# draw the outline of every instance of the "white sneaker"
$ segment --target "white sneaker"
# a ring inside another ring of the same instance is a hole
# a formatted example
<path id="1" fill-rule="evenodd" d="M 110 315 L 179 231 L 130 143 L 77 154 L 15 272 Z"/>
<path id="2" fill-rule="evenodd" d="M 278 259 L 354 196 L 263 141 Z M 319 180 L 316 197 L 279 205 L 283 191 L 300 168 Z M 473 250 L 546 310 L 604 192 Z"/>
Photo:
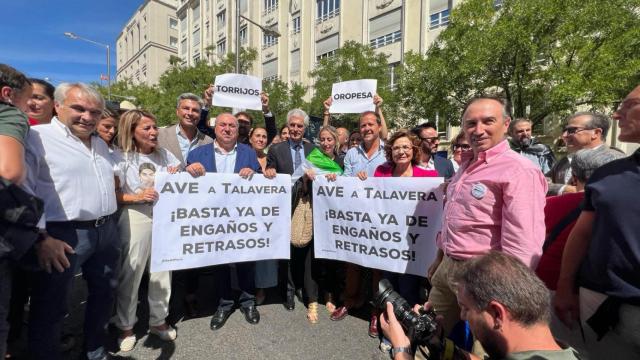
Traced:
<path id="1" fill-rule="evenodd" d="M 174 341 L 177 337 L 177 331 L 169 325 L 168 328 L 164 330 L 160 330 L 155 327 L 150 327 L 150 334 L 156 335 L 158 337 L 162 340 L 165 341 Z"/>
<path id="2" fill-rule="evenodd" d="M 131 335 L 124 338 L 118 338 L 118 342 L 119 348 L 121 352 L 128 352 L 133 350 L 135 346 L 137 340 L 135 335 Z"/>

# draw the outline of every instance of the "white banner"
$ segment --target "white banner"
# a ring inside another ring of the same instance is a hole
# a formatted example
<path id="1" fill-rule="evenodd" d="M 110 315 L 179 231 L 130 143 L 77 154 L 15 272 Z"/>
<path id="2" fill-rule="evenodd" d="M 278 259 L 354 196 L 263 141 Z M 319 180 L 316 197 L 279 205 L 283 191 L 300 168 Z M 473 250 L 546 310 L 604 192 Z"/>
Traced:
<path id="1" fill-rule="evenodd" d="M 335 182 L 330 182 L 318 175 L 313 183 L 313 201 L 315 257 L 347 261 L 367 267 L 399 273 L 408 273 L 426 277 L 428 268 L 437 255 L 436 236 L 440 230 L 443 210 L 443 193 L 439 185 L 443 182 L 443 178 L 372 178 L 362 181 L 354 177 L 338 177 Z"/>
<path id="2" fill-rule="evenodd" d="M 329 110 L 332 113 L 361 113 L 365 111 L 375 111 L 375 106 L 373 102 L 373 98 L 376 93 L 377 79 L 362 79 L 342 82 L 333 84 L 331 96 L 333 100 Z"/>
<path id="3" fill-rule="evenodd" d="M 250 179 L 244 179 L 236 174 L 208 173 L 203 176 L 195 178 L 185 172 L 176 174 L 158 173 L 155 180 L 155 187 L 160 197 L 154 207 L 151 260 L 151 272 L 185 269 L 212 265 L 269 259 L 288 259 L 290 254 L 291 183 L 289 175 L 279 175 L 274 179 L 267 179 L 262 175 L 255 175 Z"/>
<path id="4" fill-rule="evenodd" d="M 216 76 L 214 80 L 214 94 L 212 100 L 212 105 L 216 106 L 248 109 L 261 110 L 262 106 L 260 96 L 262 89 L 262 82 L 260 78 L 242 74 L 229 73 Z"/>

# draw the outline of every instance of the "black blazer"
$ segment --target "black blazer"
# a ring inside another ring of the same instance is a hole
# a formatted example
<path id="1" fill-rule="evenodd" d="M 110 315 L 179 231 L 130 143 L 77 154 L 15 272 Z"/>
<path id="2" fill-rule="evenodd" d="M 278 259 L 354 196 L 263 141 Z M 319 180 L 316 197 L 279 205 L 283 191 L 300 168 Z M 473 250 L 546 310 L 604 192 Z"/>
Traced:
<path id="1" fill-rule="evenodd" d="M 292 175 L 294 171 L 293 164 L 289 142 L 287 141 L 270 146 L 267 156 L 267 163 L 266 168 L 274 168 L 277 173 Z M 303 142 L 304 154 L 306 157 L 315 147 L 312 143 Z"/>

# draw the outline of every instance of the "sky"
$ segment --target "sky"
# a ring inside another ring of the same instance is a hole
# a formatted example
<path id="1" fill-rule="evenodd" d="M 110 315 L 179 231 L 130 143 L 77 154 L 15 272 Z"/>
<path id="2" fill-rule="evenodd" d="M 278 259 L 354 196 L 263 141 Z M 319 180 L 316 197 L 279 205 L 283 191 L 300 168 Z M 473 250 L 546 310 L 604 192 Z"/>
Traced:
<path id="1" fill-rule="evenodd" d="M 107 75 L 106 48 L 79 40 L 73 40 L 64 36 L 64 32 L 71 32 L 82 37 L 111 46 L 111 77 L 113 82 L 116 76 L 116 39 L 122 28 L 144 0 L 2 0 L 2 19 L 0 26 L 0 63 L 8 64 L 29 76 L 43 79 L 47 77 L 52 84 L 57 85 L 62 82 L 99 82 L 101 74 Z"/>

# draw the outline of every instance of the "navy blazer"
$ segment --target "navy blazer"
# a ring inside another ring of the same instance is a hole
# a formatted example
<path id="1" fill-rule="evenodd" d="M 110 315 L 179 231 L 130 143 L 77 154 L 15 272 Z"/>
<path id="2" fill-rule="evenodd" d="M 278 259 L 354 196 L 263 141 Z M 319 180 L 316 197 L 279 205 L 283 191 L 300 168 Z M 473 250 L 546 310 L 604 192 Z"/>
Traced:
<path id="1" fill-rule="evenodd" d="M 440 177 L 444 177 L 446 181 L 453 176 L 455 172 L 452 164 L 450 160 L 445 157 L 442 157 L 436 154 L 433 158 L 434 160 L 434 166 Z"/>
<path id="2" fill-rule="evenodd" d="M 207 172 L 217 172 L 215 158 L 214 144 L 213 143 L 201 146 L 200 146 L 189 152 L 187 159 L 187 165 L 194 163 L 198 163 L 202 164 Z M 257 156 L 255 150 L 249 146 L 241 143 L 237 143 L 237 151 L 234 169 L 234 173 L 238 173 L 243 168 L 250 168 L 255 172 L 261 172 L 261 167 L 257 159 Z"/>

